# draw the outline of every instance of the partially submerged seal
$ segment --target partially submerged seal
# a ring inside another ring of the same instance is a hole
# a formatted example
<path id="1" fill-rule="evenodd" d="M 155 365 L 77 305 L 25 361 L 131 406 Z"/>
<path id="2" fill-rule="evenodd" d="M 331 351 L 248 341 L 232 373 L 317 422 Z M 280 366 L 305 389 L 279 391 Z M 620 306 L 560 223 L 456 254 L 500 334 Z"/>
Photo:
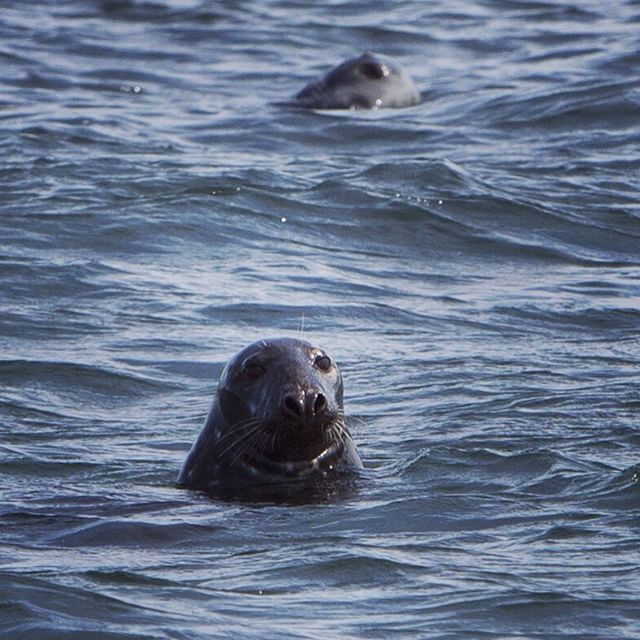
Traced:
<path id="1" fill-rule="evenodd" d="M 325 351 L 303 340 L 286 338 L 259 341 L 248 346 L 230 360 L 222 372 L 216 394 L 204 427 L 184 462 L 178 481 L 181 485 L 215 494 L 237 494 L 249 488 L 255 493 L 268 486 L 283 483 L 303 484 L 347 474 L 363 467 L 344 418 L 342 377 L 338 366 Z"/>
<path id="2" fill-rule="evenodd" d="M 420 100 L 420 93 L 409 74 L 399 63 L 388 57 L 370 52 L 366 52 L 356 58 L 345 61 L 322 77 L 305 86 L 294 98 L 290 104 L 300 107 L 316 109 L 374 109 L 392 107 L 407 107 L 417 104 Z"/>

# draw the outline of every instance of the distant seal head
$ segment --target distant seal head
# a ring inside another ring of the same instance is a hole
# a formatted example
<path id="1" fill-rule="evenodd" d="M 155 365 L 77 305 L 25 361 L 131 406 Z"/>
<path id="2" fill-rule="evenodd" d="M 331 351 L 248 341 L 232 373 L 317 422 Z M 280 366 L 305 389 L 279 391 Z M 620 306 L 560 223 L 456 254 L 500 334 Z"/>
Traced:
<path id="1" fill-rule="evenodd" d="M 238 493 L 245 489 L 252 489 L 254 495 L 262 489 L 280 483 L 299 484 L 349 474 L 363 466 L 346 423 L 343 408 L 343 380 L 338 366 L 325 351 L 303 340 L 288 338 L 279 338 L 256 342 L 248 346 L 230 360 L 222 372 L 215 397 L 204 427 L 187 457 L 178 478 L 179 484 L 190 488 L 201 489 L 213 494 Z"/>
<path id="2" fill-rule="evenodd" d="M 420 100 L 420 93 L 410 75 L 399 63 L 388 57 L 370 52 L 366 52 L 356 58 L 345 61 L 322 77 L 305 86 L 294 98 L 291 105 L 315 109 L 369 109 L 407 107 L 417 104 Z"/>

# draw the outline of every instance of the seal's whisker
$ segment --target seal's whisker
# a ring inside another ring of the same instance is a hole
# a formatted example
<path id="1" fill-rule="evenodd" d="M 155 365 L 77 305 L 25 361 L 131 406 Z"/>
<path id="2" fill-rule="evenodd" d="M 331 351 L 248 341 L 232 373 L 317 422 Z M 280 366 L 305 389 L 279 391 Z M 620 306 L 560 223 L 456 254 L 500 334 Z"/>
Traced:
<path id="1" fill-rule="evenodd" d="M 265 449 L 275 450 L 277 443 L 277 441 L 280 433 L 276 430 L 272 430 L 265 439 Z"/>
<path id="2" fill-rule="evenodd" d="M 237 453 L 232 460 L 231 463 L 233 465 L 237 464 L 241 457 L 248 452 L 251 452 L 261 454 L 266 451 L 274 449 L 278 434 L 273 429 L 263 428 L 265 425 L 261 423 L 259 431 L 254 430 L 251 435 L 252 437 L 247 439 L 243 444 L 242 448 Z M 257 438 L 253 438 L 254 434 L 258 436 Z"/>
<path id="3" fill-rule="evenodd" d="M 230 465 L 234 467 L 247 452 L 252 451 L 261 450 L 256 445 L 254 436 L 258 435 L 260 439 L 263 437 L 262 428 L 262 423 L 258 423 L 256 427 L 246 434 L 246 435 L 238 444 L 238 449 L 231 458 Z"/>
<path id="4" fill-rule="evenodd" d="M 336 421 L 333 426 L 335 437 L 343 444 L 349 441 L 353 441 L 351 434 L 346 425 L 345 421 Z"/>
<path id="5" fill-rule="evenodd" d="M 244 432 L 248 427 L 251 428 L 257 424 L 263 424 L 264 420 L 260 417 L 251 417 L 244 420 L 238 421 L 228 426 L 228 431 L 220 436 L 219 441 L 222 441 L 228 438 L 231 438 L 241 432 Z"/>
<path id="6" fill-rule="evenodd" d="M 358 428 L 363 426 L 366 424 L 364 420 L 363 419 L 356 416 L 350 415 L 349 417 L 349 421 L 350 423 L 354 423 L 355 428 Z"/>
<path id="7" fill-rule="evenodd" d="M 236 429 L 224 435 L 229 436 L 237 436 L 232 440 L 219 452 L 219 456 L 222 458 L 226 456 L 230 451 L 237 447 L 242 448 L 251 443 L 252 437 L 262 429 L 262 421 L 251 421 L 246 423 L 243 426 L 242 430 Z M 223 439 L 221 437 L 218 443 L 220 443 Z"/>
<path id="8" fill-rule="evenodd" d="M 343 408 L 340 408 L 337 413 L 343 427 L 347 432 L 349 439 L 354 440 L 350 431 L 351 424 L 355 422 L 354 428 L 357 429 L 366 424 L 364 420 L 360 418 L 351 416 L 351 415 L 347 418 Z"/>

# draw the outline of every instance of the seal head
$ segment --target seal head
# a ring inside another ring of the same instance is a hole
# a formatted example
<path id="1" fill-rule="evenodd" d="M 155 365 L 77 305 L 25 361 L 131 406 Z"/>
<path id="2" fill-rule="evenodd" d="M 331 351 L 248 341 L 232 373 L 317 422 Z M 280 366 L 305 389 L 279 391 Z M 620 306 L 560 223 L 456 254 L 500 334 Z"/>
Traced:
<path id="1" fill-rule="evenodd" d="M 396 61 L 388 57 L 366 51 L 358 57 L 344 62 L 330 71 L 326 75 L 307 85 L 294 97 L 292 104 L 300 107 L 316 109 L 368 109 L 408 107 L 417 104 L 420 100 L 420 93 L 407 71 Z"/>
<path id="2" fill-rule="evenodd" d="M 188 455 L 177 480 L 181 485 L 214 493 L 237 491 L 245 487 L 260 487 L 276 483 L 296 483 L 345 474 L 363 467 L 344 418 L 342 376 L 337 365 L 325 351 L 302 340 L 287 338 L 279 338 L 254 342 L 231 359 L 222 372 L 215 398 L 203 429 Z"/>

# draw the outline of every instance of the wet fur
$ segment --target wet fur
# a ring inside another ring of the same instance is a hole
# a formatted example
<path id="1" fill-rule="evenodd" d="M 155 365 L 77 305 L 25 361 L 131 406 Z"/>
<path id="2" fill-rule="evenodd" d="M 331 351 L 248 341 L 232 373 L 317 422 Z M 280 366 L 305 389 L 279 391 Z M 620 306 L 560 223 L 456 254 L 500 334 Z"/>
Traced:
<path id="1" fill-rule="evenodd" d="M 408 72 L 397 62 L 390 58 L 365 51 L 360 57 L 345 61 L 320 78 L 308 84 L 296 95 L 292 103 L 295 106 L 316 109 L 368 109 L 408 107 L 417 104 L 420 100 L 420 94 Z"/>
<path id="2" fill-rule="evenodd" d="M 347 473 L 362 467 L 361 462 L 344 416 L 342 376 L 335 362 L 329 372 L 319 371 L 314 365 L 314 358 L 322 351 L 302 340 L 284 338 L 256 343 L 246 348 L 230 361 L 223 371 L 215 398 L 203 429 L 188 455 L 178 478 L 180 485 L 214 492 L 284 482 L 310 480 Z M 304 395 L 312 392 L 322 394 L 326 401 L 326 406 L 320 415 L 301 418 L 291 417 L 282 412 L 282 394 Z M 253 380 L 247 373 L 247 362 L 258 370 L 264 369 L 264 374 Z"/>

